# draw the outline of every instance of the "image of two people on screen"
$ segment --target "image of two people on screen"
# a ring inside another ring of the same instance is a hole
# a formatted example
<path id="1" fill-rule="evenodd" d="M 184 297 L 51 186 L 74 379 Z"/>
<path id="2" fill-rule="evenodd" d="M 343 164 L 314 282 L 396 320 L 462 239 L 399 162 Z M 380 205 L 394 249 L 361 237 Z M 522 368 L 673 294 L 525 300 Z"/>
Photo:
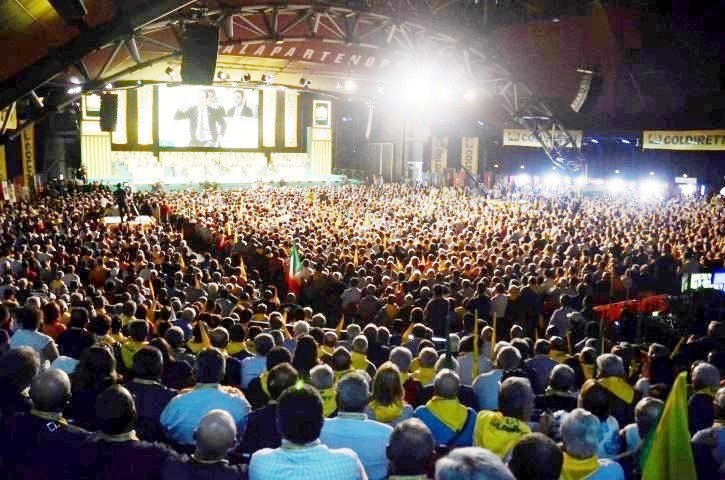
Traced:
<path id="1" fill-rule="evenodd" d="M 244 136 L 245 124 L 245 119 L 254 119 L 254 112 L 247 102 L 244 91 L 236 89 L 233 93 L 234 104 L 228 108 L 221 106 L 214 89 L 200 89 L 197 93 L 196 102 L 185 109 L 178 109 L 174 115 L 174 120 L 188 120 L 189 136 L 188 147 L 205 147 L 214 148 L 235 147 L 236 139 Z M 225 141 L 226 136 L 230 136 L 230 141 Z"/>

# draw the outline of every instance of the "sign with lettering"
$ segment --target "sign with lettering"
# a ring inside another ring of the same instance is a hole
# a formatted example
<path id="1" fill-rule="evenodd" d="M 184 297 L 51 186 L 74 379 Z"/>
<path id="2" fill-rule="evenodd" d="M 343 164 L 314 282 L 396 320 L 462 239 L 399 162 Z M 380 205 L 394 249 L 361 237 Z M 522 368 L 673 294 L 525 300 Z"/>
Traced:
<path id="1" fill-rule="evenodd" d="M 442 173 L 447 166 L 448 141 L 448 137 L 433 137 L 432 146 L 432 152 L 431 173 Z"/>
<path id="2" fill-rule="evenodd" d="M 514 146 L 540 148 L 541 146 L 538 140 L 529 130 L 523 129 L 504 129 L 503 134 L 503 146 Z M 568 130 L 569 134 L 572 136 L 577 148 L 581 148 L 583 133 L 581 130 Z M 566 141 L 566 136 L 557 131 L 556 144 L 564 144 Z"/>
<path id="3" fill-rule="evenodd" d="M 725 130 L 691 130 L 687 131 L 643 131 L 643 149 L 676 150 L 703 151 L 720 151 L 725 150 Z"/>
<path id="4" fill-rule="evenodd" d="M 478 169 L 478 157 L 479 137 L 462 137 L 461 165 L 471 173 L 475 175 Z"/>
<path id="5" fill-rule="evenodd" d="M 32 125 L 23 130 L 21 136 L 21 150 L 23 174 L 23 186 L 30 188 L 34 188 L 35 171 L 35 147 L 34 126 Z"/>

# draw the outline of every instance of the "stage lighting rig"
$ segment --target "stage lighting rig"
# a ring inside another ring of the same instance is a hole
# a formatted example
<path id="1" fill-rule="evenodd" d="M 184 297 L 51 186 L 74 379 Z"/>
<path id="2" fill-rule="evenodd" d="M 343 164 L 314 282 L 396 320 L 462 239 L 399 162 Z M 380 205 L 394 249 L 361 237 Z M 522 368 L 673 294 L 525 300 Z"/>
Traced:
<path id="1" fill-rule="evenodd" d="M 354 80 L 350 79 L 349 79 L 345 81 L 344 86 L 345 90 L 349 92 L 354 92 L 357 88 L 357 84 Z"/>
<path id="2" fill-rule="evenodd" d="M 303 77 L 299 79 L 299 86 L 302 88 L 309 88 L 310 84 L 311 84 L 310 80 Z"/>
<path id="3" fill-rule="evenodd" d="M 219 71 L 217 74 L 217 79 L 221 80 L 222 81 L 227 81 L 230 79 L 230 75 L 227 73 L 223 71 Z"/>
<path id="4" fill-rule="evenodd" d="M 241 77 L 241 81 L 247 83 L 251 82 L 251 74 L 247 73 L 246 73 Z"/>

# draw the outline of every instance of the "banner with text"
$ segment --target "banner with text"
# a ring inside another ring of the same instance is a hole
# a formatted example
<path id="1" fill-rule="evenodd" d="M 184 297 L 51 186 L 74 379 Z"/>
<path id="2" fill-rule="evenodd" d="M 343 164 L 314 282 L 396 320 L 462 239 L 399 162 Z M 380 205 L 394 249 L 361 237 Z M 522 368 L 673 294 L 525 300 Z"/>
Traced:
<path id="1" fill-rule="evenodd" d="M 477 174 L 478 168 L 478 159 L 479 137 L 462 137 L 461 165 L 473 174 Z"/>
<path id="2" fill-rule="evenodd" d="M 523 129 L 503 129 L 503 145 L 506 146 L 532 147 L 540 149 L 541 145 L 537 139 L 529 130 Z M 581 148 L 583 133 L 581 130 L 569 130 L 568 132 L 573 138 L 577 148 Z M 563 143 L 567 140 L 565 136 L 562 132 L 557 132 L 557 136 L 555 140 L 559 143 Z"/>
<path id="3" fill-rule="evenodd" d="M 34 187 L 35 172 L 35 160 L 34 127 L 32 125 L 22 131 L 21 138 L 21 150 L 23 174 L 23 186 L 30 188 Z"/>
<path id="4" fill-rule="evenodd" d="M 5 147 L 4 145 L 0 145 L 0 181 L 6 181 L 7 179 L 7 171 L 6 154 Z"/>
<path id="5" fill-rule="evenodd" d="M 17 128 L 17 117 L 16 108 L 7 107 L 7 108 L 0 110 L 0 129 L 5 122 L 9 112 L 10 116 L 7 122 L 7 128 L 13 130 Z"/>
<path id="6" fill-rule="evenodd" d="M 447 166 L 448 140 L 448 137 L 434 137 L 432 144 L 432 153 L 431 172 L 440 174 Z"/>
<path id="7" fill-rule="evenodd" d="M 701 151 L 720 151 L 725 150 L 725 130 L 689 130 L 685 131 L 643 131 L 643 149 L 678 150 Z"/>

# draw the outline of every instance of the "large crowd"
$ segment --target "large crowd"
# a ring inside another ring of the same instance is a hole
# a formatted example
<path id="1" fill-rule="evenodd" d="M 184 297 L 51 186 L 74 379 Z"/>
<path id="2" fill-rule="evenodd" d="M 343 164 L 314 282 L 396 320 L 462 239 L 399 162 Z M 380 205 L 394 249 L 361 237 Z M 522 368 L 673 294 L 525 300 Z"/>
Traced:
<path id="1" fill-rule="evenodd" d="M 287 187 L 136 193 L 134 206 L 155 223 L 105 223 L 115 203 L 112 192 L 98 187 L 3 207 L 0 220 L 0 477 L 10 479 L 367 479 L 640 479 L 650 440 L 686 371 L 688 419 L 678 441 L 691 451 L 698 478 L 709 479 L 725 474 L 725 320 L 708 309 L 693 310 L 686 319 L 690 335 L 675 343 L 641 344 L 624 324 L 601 322 L 595 307 L 619 301 L 680 292 L 682 275 L 722 269 L 725 256 L 725 202 L 720 198 L 640 202 L 563 195 L 522 202 L 493 201 L 459 188 L 388 185 L 293 188 Z"/>

